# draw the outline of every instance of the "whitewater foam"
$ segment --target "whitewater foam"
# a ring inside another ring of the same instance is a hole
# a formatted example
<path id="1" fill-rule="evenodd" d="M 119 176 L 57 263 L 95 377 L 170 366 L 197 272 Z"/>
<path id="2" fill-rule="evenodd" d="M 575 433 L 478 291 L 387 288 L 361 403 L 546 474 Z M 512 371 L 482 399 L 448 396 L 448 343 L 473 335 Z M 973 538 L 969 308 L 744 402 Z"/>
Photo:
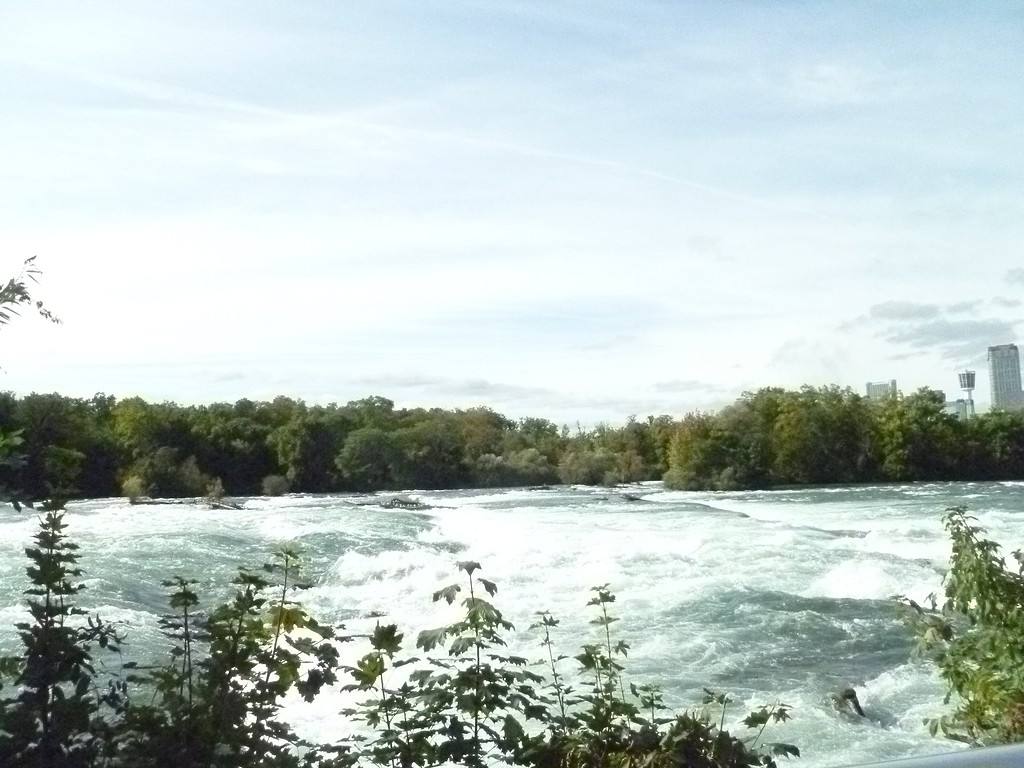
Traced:
<path id="1" fill-rule="evenodd" d="M 941 710 L 942 687 L 931 667 L 909 663 L 910 642 L 889 597 L 898 592 L 919 599 L 938 589 L 948 549 L 940 512 L 968 495 L 983 524 L 1009 549 L 1021 545 L 1024 484 L 936 484 L 714 494 L 667 491 L 651 483 L 609 490 L 588 487 L 403 493 L 428 507 L 414 511 L 380 507 L 392 494 L 247 498 L 242 510 L 211 510 L 187 503 L 134 508 L 120 499 L 73 504 L 69 519 L 89 582 L 85 603 L 132 627 L 129 648 L 146 653 L 163 648 L 156 617 L 166 609 L 159 580 L 178 573 L 199 578 L 204 597 L 222 595 L 237 565 L 260 565 L 277 543 L 297 539 L 309 554 L 314 586 L 303 594 L 304 603 L 320 618 L 362 633 L 379 620 L 398 622 L 410 643 L 418 631 L 450 621 L 458 608 L 430 602 L 435 589 L 462 580 L 454 562 L 476 559 L 500 588 L 495 602 L 522 631 L 542 608 L 562 619 L 554 637 L 560 651 L 569 654 L 592 633 L 588 588 L 609 582 L 617 595 L 615 628 L 633 645 L 628 663 L 634 680 L 660 683 L 673 706 L 697 705 L 703 685 L 733 692 L 738 710 L 780 698 L 793 705 L 796 719 L 771 736 L 801 746 L 804 768 L 877 760 L 951 748 L 930 738 L 920 719 Z M 34 531 L 34 517 L 0 512 L 0 652 L 14 647 L 13 622 L 22 619 L 23 549 Z M 329 740 L 349 727 L 336 713 L 352 701 L 336 690 L 311 703 L 288 701 L 289 716 L 303 735 Z M 853 723 L 838 717 L 827 702 L 830 691 L 853 684 L 877 719 Z M 509 639 L 511 652 L 539 657 L 538 634 L 521 631 Z M 366 649 L 353 642 L 342 647 L 346 663 Z M 625 500 L 623 493 L 638 495 L 645 503 Z"/>

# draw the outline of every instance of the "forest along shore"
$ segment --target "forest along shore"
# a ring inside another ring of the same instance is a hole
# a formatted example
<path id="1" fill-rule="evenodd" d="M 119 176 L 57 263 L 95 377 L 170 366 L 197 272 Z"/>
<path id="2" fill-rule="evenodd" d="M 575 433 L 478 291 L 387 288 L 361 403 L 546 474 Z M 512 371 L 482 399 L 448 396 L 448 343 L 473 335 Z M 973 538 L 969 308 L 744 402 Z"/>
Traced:
<path id="1" fill-rule="evenodd" d="M 874 402 L 838 386 L 795 390 L 768 388 L 746 394 L 718 412 L 630 419 L 624 425 L 569 429 L 542 418 L 510 419 L 487 408 L 444 409 L 398 408 L 385 397 L 370 397 L 340 405 L 313 405 L 289 398 L 189 406 L 99 395 L 85 400 L 53 394 L 0 395 L 0 434 L 19 434 L 24 462 L 17 467 L 0 467 L 0 486 L 18 490 L 25 497 L 104 498 L 114 496 L 166 498 L 385 490 L 536 486 L 558 483 L 604 485 L 663 479 L 670 488 L 734 490 L 798 485 L 928 481 L 1024 480 L 1024 413 L 994 412 L 963 421 L 945 411 L 942 393 L 927 390 Z"/>

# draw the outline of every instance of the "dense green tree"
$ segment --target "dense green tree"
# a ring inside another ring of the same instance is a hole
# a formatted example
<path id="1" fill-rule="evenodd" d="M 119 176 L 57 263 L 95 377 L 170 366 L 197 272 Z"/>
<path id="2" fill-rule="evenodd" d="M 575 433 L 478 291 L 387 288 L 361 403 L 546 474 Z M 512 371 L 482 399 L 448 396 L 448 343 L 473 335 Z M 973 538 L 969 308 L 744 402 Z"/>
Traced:
<path id="1" fill-rule="evenodd" d="M 787 393 L 781 390 L 768 388 L 752 394 L 747 393 L 739 400 L 721 411 L 717 420 L 718 432 L 712 432 L 715 447 L 703 459 L 717 465 L 724 461 L 728 465 L 717 467 L 717 487 L 725 489 L 737 487 L 757 487 L 775 482 L 773 475 L 775 457 L 774 424 Z"/>
<path id="2" fill-rule="evenodd" d="M 211 475 L 223 478 L 228 492 L 235 494 L 257 493 L 264 477 L 274 472 L 277 467 L 276 458 L 268 440 L 273 428 L 254 420 L 252 404 L 246 400 L 232 406 L 220 404 L 196 409 L 192 422 L 192 431 L 197 443 L 197 462 Z"/>
<path id="3" fill-rule="evenodd" d="M 462 435 L 465 457 L 468 462 L 473 462 L 485 454 L 500 454 L 505 444 L 507 434 L 513 429 L 514 423 L 488 408 L 481 407 L 462 411 L 457 411 L 455 415 L 459 429 Z"/>
<path id="4" fill-rule="evenodd" d="M 995 479 L 1024 477 L 1024 414 L 997 410 L 968 422 L 965 436 L 961 444 L 961 460 L 972 479 Z"/>
<path id="5" fill-rule="evenodd" d="M 8 398 L 0 406 L 0 429 L 22 432 L 24 462 L 18 484 L 31 496 L 44 496 L 55 488 L 88 496 L 105 496 L 116 492 L 120 456 L 110 426 L 108 415 L 103 409 L 106 400 L 100 396 L 91 400 L 67 398 L 54 394 L 32 394 L 20 399 Z"/>
<path id="6" fill-rule="evenodd" d="M 324 492 L 338 489 L 339 483 L 336 471 L 335 459 L 343 444 L 346 434 L 347 421 L 335 412 L 329 415 L 317 409 L 295 417 L 268 435 L 269 444 L 276 450 L 277 460 L 293 488 L 316 492 Z"/>
<path id="7" fill-rule="evenodd" d="M 646 457 L 647 462 L 654 468 L 654 475 L 660 479 L 669 469 L 669 455 L 671 442 L 676 422 L 670 415 L 663 415 L 657 416 L 648 416 L 646 425 L 653 454 Z"/>
<path id="8" fill-rule="evenodd" d="M 597 485 L 603 484 L 612 485 L 618 481 L 616 455 L 606 448 L 593 448 L 589 446 L 580 446 L 569 449 L 562 457 L 558 467 L 558 475 L 563 483 L 572 484 Z"/>
<path id="9" fill-rule="evenodd" d="M 957 438 L 963 427 L 956 417 L 944 412 L 944 398 L 942 394 L 932 390 L 923 389 L 904 398 L 890 398 L 884 401 L 879 411 L 878 431 L 883 469 L 887 478 L 895 480 L 929 480 L 956 479 L 959 445 Z"/>
<path id="10" fill-rule="evenodd" d="M 505 452 L 520 450 L 531 447 L 535 448 L 543 454 L 551 464 L 557 465 L 568 434 L 560 433 L 558 426 L 552 422 L 545 419 L 531 417 L 519 420 L 514 431 L 507 433 L 505 440 Z"/>
<path id="11" fill-rule="evenodd" d="M 664 478 L 670 487 L 685 489 L 761 488 L 776 485 L 932 480 L 1024 479 L 1024 413 L 993 412 L 963 421 L 945 411 L 942 394 L 928 389 L 874 403 L 846 389 L 805 387 L 798 391 L 767 389 L 748 394 L 716 414 L 689 414 L 676 426 L 669 450 L 669 468 Z"/>
<path id="12" fill-rule="evenodd" d="M 708 414 L 688 414 L 678 428 L 670 446 L 670 468 L 664 478 L 669 487 L 687 490 L 706 488 L 720 489 L 736 486 L 729 470 L 735 465 L 736 442 L 730 433 L 718 427 L 715 418 Z"/>
<path id="13" fill-rule="evenodd" d="M 134 462 L 131 473 L 127 478 L 133 483 L 139 483 L 138 487 L 145 489 L 145 495 L 156 497 L 202 497 L 213 479 L 201 471 L 194 456 L 189 456 L 182 459 L 177 449 L 166 446 L 162 446 L 150 454 L 146 455 Z"/>
<path id="14" fill-rule="evenodd" d="M 136 397 L 119 401 L 112 409 L 112 427 L 115 439 L 132 460 L 149 454 L 161 447 L 170 447 L 184 455 L 195 454 L 196 442 L 191 426 L 188 411 L 170 403 L 149 404 L 141 398 Z"/>
<path id="15" fill-rule="evenodd" d="M 850 483 L 869 477 L 872 463 L 870 429 L 872 420 L 865 400 L 849 390 L 829 387 L 819 389 L 804 387 L 799 393 L 785 393 L 778 401 L 772 433 L 772 478 L 779 483 Z"/>
<path id="16" fill-rule="evenodd" d="M 659 471 L 659 461 L 658 448 L 650 422 L 639 422 L 632 415 L 623 427 L 617 428 L 602 424 L 576 442 L 580 445 L 588 445 L 603 456 L 607 453 L 613 454 L 615 458 L 613 466 L 609 467 L 602 476 L 601 482 L 607 485 L 660 478 L 664 471 Z"/>
<path id="17" fill-rule="evenodd" d="M 468 473 L 464 460 L 465 456 L 464 436 L 453 419 L 442 416 L 435 416 L 394 432 L 395 449 L 391 466 L 391 476 L 396 487 L 410 489 L 431 489 L 460 487 L 466 484 Z"/>
<path id="18" fill-rule="evenodd" d="M 544 485 L 558 481 L 558 474 L 547 458 L 536 448 L 528 448 L 516 451 L 512 451 L 504 455 L 486 454 L 477 457 L 472 468 L 471 481 L 476 487 L 500 487 Z"/>
<path id="19" fill-rule="evenodd" d="M 272 429 L 282 426 L 301 414 L 305 413 L 307 409 L 306 405 L 300 400 L 296 400 L 283 396 L 277 396 L 270 402 L 260 402 L 253 404 L 251 416 L 255 421 Z M 246 417 L 251 414 L 245 413 Z"/>
<path id="20" fill-rule="evenodd" d="M 345 411 L 353 421 L 353 428 L 375 427 L 382 429 L 389 429 L 394 428 L 395 419 L 401 414 L 396 414 L 393 401 L 382 396 L 371 396 L 358 400 L 349 402 L 345 407 Z"/>
<path id="21" fill-rule="evenodd" d="M 391 466 L 395 458 L 395 442 L 391 434 L 377 427 L 367 426 L 356 430 L 349 434 L 342 449 L 336 457 L 336 466 L 347 488 L 355 490 L 372 490 L 388 488 L 392 485 Z"/>
<path id="22" fill-rule="evenodd" d="M 261 494 L 265 477 L 283 475 L 289 488 L 298 492 L 529 485 L 557 482 L 614 484 L 664 478 L 671 488 L 731 489 L 814 483 L 1024 478 L 1024 413 L 995 411 L 962 422 L 944 411 L 941 394 L 927 390 L 875 403 L 840 387 L 806 388 L 797 391 L 769 388 L 747 393 L 716 414 L 689 414 L 676 422 L 667 416 L 631 419 L 618 428 L 603 424 L 571 433 L 544 419 L 510 420 L 488 409 L 396 409 L 390 400 L 376 396 L 341 405 L 312 406 L 289 398 L 185 407 L 133 398 L 120 401 L 101 394 L 85 400 L 41 393 L 20 397 L 0 392 L 0 431 L 21 433 L 24 457 L 18 467 L 0 467 L 0 484 L 40 497 L 55 491 L 74 496 L 99 497 L 115 494 L 121 486 L 165 496 L 202 496 L 215 477 L 231 495 Z"/>

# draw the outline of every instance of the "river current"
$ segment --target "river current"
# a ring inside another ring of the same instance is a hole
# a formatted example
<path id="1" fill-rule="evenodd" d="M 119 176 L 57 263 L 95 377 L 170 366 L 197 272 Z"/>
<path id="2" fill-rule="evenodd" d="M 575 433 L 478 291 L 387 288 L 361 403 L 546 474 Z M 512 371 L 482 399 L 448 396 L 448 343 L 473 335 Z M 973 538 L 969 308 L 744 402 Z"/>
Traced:
<path id="1" fill-rule="evenodd" d="M 608 583 L 616 594 L 617 632 L 631 644 L 628 680 L 659 683 L 674 708 L 697 704 L 704 686 L 731 693 L 737 718 L 757 705 L 779 699 L 793 706 L 794 720 L 776 728 L 771 739 L 796 743 L 805 755 L 794 766 L 833 766 L 955 749 L 957 745 L 929 737 L 921 719 L 942 712 L 943 686 L 930 666 L 911 659 L 911 641 L 890 598 L 899 592 L 920 600 L 939 590 L 949 551 L 940 516 L 948 505 L 966 504 L 1007 552 L 1024 544 L 1024 483 L 926 484 L 736 493 L 671 492 L 654 483 L 611 490 L 585 487 L 409 493 L 431 508 L 413 511 L 380 507 L 387 495 L 294 496 L 246 499 L 242 510 L 211 510 L 194 505 L 131 506 L 121 499 L 72 503 L 68 531 L 79 544 L 86 589 L 82 602 L 106 619 L 127 622 L 131 658 L 147 659 L 166 646 L 156 623 L 166 604 L 160 580 L 176 574 L 199 579 L 206 596 L 221 596 L 238 565 L 260 565 L 276 543 L 297 542 L 307 554 L 312 585 L 302 600 L 317 617 L 358 630 L 377 620 L 398 622 L 410 640 L 419 630 L 443 624 L 448 609 L 430 604 L 431 592 L 458 579 L 454 562 L 469 558 L 483 563 L 482 575 L 498 583 L 497 604 L 519 630 L 510 643 L 515 651 L 540 659 L 537 634 L 526 631 L 536 610 L 548 609 L 562 620 L 555 640 L 568 655 L 595 633 L 586 604 L 590 586 Z M 13 623 L 24 618 L 20 592 L 25 586 L 23 549 L 35 531 L 33 516 L 0 509 L 0 654 L 16 647 Z M 329 741 L 345 728 L 338 712 L 348 700 L 332 691 L 312 704 L 288 703 L 289 716 L 301 734 Z M 835 714 L 829 693 L 854 686 L 869 718 L 860 721 Z M 353 644 L 343 651 L 352 657 L 364 650 Z"/>

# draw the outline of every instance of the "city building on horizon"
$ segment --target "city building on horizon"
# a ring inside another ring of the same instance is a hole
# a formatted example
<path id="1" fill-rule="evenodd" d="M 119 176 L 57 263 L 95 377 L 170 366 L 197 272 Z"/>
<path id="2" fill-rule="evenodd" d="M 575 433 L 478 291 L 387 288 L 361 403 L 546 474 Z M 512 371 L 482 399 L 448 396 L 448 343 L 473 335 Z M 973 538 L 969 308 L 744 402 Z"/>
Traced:
<path id="1" fill-rule="evenodd" d="M 961 389 L 967 397 L 956 400 L 956 413 L 959 419 L 964 420 L 972 418 L 976 415 L 975 407 L 973 397 L 973 392 L 976 386 L 976 372 L 973 370 L 964 370 L 958 373 L 958 381 Z"/>
<path id="2" fill-rule="evenodd" d="M 897 382 L 894 378 L 887 381 L 875 382 L 868 382 L 866 385 L 866 395 L 869 400 L 883 400 L 897 396 L 898 392 L 897 387 Z"/>
<path id="3" fill-rule="evenodd" d="M 971 418 L 975 415 L 975 410 L 973 401 L 962 398 L 952 401 L 946 399 L 943 409 L 945 413 L 955 416 L 961 421 L 965 421 Z"/>
<path id="4" fill-rule="evenodd" d="M 1024 394 L 1022 388 L 1019 349 L 1016 344 L 1002 344 L 988 347 L 988 358 L 991 400 L 991 409 L 1010 410 L 1019 410 L 1024 407 Z"/>

